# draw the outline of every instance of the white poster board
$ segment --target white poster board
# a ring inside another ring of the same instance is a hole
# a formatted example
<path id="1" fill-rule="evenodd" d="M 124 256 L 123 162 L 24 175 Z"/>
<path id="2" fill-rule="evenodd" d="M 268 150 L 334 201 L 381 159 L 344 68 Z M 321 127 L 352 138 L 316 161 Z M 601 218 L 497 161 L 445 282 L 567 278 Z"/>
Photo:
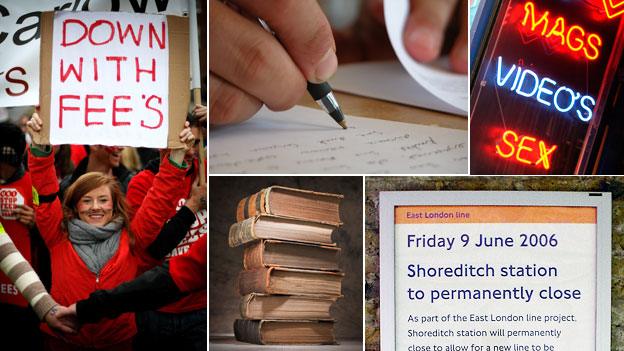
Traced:
<path id="1" fill-rule="evenodd" d="M 113 17 L 107 12 L 56 12 L 54 18 L 51 69 L 50 114 L 50 143 L 55 144 L 93 144 L 139 146 L 163 148 L 167 145 L 168 122 L 169 56 L 167 17 L 162 15 L 118 13 Z"/>
<path id="2" fill-rule="evenodd" d="M 480 351 L 508 350 L 521 351 L 610 350 L 611 204 L 611 193 L 512 192 L 381 192 L 380 197 L 380 270 L 381 350 Z"/>
<path id="3" fill-rule="evenodd" d="M 14 106 L 39 105 L 40 14 L 44 11 L 115 11 L 160 14 L 182 16 L 186 15 L 188 11 L 187 1 L 131 0 L 112 1 L 106 0 L 76 0 L 70 1 L 64 0 L 50 1 L 29 0 L 3 1 L 0 5 L 0 57 L 0 106 Z"/>

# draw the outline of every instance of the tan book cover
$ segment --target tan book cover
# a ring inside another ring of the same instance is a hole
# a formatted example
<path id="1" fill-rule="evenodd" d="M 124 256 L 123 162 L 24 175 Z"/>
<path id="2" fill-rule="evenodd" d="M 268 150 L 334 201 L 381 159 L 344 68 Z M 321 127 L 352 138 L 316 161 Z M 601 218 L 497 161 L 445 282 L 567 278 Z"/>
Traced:
<path id="1" fill-rule="evenodd" d="M 339 194 L 326 193 L 280 186 L 271 186 L 240 200 L 237 209 L 237 222 L 261 214 L 272 214 L 292 218 L 302 219 L 321 222 L 336 226 L 340 226 L 342 223 L 340 219 L 339 209 L 339 205 L 344 196 Z"/>
<path id="2" fill-rule="evenodd" d="M 296 269 L 272 267 L 240 271 L 238 279 L 238 288 L 241 296 L 252 293 L 277 294 L 295 295 L 316 296 L 332 296 L 336 297 L 341 295 L 341 282 L 344 276 L 343 273 L 335 272 L 308 270 Z"/>
<path id="3" fill-rule="evenodd" d="M 284 320 L 255 320 L 237 319 L 234 324 L 235 338 L 239 341 L 257 344 L 335 344 L 334 325 L 334 321 Z"/>
<path id="4" fill-rule="evenodd" d="M 332 240 L 332 234 L 336 227 L 331 225 L 317 222 L 290 218 L 286 217 L 263 214 L 248 218 L 234 224 L 230 227 L 228 241 L 230 247 L 234 247 L 260 239 L 274 239 L 335 246 Z"/>
<path id="5" fill-rule="evenodd" d="M 330 310 L 331 306 L 335 303 L 338 297 L 322 297 L 308 296 L 286 295 L 272 295 L 251 293 L 242 297 L 240 303 L 240 312 L 242 318 L 259 320 L 264 319 L 272 319 L 279 320 L 284 319 L 295 320 L 320 320 L 331 319 Z"/>
<path id="6" fill-rule="evenodd" d="M 339 256 L 341 249 L 334 246 L 326 246 L 276 240 L 258 240 L 245 245 L 243 256 L 243 266 L 245 270 L 268 267 L 272 266 L 279 267 L 317 270 L 339 271 Z"/>

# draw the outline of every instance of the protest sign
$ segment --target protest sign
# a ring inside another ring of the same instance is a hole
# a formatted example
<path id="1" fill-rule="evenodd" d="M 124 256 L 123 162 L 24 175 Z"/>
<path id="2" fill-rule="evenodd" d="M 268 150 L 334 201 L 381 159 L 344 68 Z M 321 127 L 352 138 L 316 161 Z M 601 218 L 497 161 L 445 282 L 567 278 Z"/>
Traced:
<path id="1" fill-rule="evenodd" d="M 381 264 L 380 273 L 381 337 L 382 349 L 413 351 L 490 351 L 501 350 L 530 351 L 609 350 L 610 328 L 611 200 L 610 193 L 510 192 L 381 192 L 380 214 Z"/>
<path id="2" fill-rule="evenodd" d="M 180 146 L 177 135 L 183 126 L 189 100 L 188 19 L 171 16 L 96 12 L 58 12 L 41 14 L 41 62 L 40 71 L 41 83 L 40 94 L 41 116 L 44 120 L 44 130 L 38 143 L 64 144 L 68 143 L 137 146 L 164 148 Z"/>
<path id="3" fill-rule="evenodd" d="M 4 53 L 0 57 L 0 106 L 14 106 L 39 105 L 39 64 L 40 16 L 42 11 L 115 11 L 183 16 L 188 14 L 187 1 L 151 0 L 75 0 L 71 1 L 63 0 L 51 1 L 25 0 L 0 3 L 0 52 Z"/>

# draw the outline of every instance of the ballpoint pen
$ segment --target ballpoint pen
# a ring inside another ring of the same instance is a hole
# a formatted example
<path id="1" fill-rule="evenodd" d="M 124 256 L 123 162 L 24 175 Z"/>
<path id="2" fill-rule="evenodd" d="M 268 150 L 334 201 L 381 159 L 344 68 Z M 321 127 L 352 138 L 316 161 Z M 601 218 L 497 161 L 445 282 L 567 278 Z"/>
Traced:
<path id="1" fill-rule="evenodd" d="M 328 113 L 343 129 L 347 129 L 346 121 L 338 103 L 328 82 L 324 82 L 319 84 L 307 82 L 307 90 L 312 97 L 326 113 Z M 265 21 L 259 18 L 257 20 L 264 29 L 275 36 L 275 32 L 271 30 Z"/>

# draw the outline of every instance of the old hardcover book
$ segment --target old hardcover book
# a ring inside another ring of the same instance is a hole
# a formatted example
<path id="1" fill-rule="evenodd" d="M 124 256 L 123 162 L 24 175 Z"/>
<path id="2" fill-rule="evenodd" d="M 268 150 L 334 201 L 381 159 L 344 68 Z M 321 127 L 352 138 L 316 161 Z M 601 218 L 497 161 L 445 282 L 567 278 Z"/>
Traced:
<path id="1" fill-rule="evenodd" d="M 283 320 L 279 321 L 273 320 L 245 320 L 237 319 L 234 324 L 234 330 L 236 339 L 243 342 L 258 344 L 336 344 L 332 321 L 310 321 L 302 320 L 298 321 L 294 320 L 289 321 Z"/>
<path id="2" fill-rule="evenodd" d="M 317 222 L 294 219 L 270 215 L 259 215 L 241 221 L 234 224 L 230 227 L 229 234 L 229 246 L 233 247 L 259 239 L 272 239 L 294 241 L 314 244 L 335 245 L 332 240 L 332 233 L 335 228 L 334 226 Z"/>
<path id="3" fill-rule="evenodd" d="M 339 269 L 338 263 L 340 248 L 332 246 L 323 246 L 290 242 L 275 240 L 259 240 L 245 246 L 243 257 L 243 263 L 244 269 L 248 270 L 272 266 L 292 268 L 319 270 L 338 271 Z"/>
<path id="4" fill-rule="evenodd" d="M 341 295 L 341 281 L 344 274 L 336 272 L 304 270 L 296 269 L 272 267 L 249 270 L 244 270 L 239 273 L 238 282 L 240 296 L 252 293 L 299 295 L 313 295 L 332 296 L 336 297 Z"/>
<path id="5" fill-rule="evenodd" d="M 241 317 L 248 319 L 254 319 L 258 320 L 265 319 L 282 320 L 280 319 L 301 320 L 314 320 L 331 319 L 330 310 L 332 304 L 336 301 L 337 297 L 322 297 L 306 296 L 284 295 L 270 295 L 253 293 L 241 297 L 240 306 Z"/>
<path id="6" fill-rule="evenodd" d="M 259 214 L 271 214 L 320 222 L 338 226 L 342 224 L 339 213 L 339 205 L 344 196 L 337 194 L 325 193 L 279 186 L 271 186 L 245 198 L 240 201 L 237 208 L 237 221 L 252 217 Z"/>

